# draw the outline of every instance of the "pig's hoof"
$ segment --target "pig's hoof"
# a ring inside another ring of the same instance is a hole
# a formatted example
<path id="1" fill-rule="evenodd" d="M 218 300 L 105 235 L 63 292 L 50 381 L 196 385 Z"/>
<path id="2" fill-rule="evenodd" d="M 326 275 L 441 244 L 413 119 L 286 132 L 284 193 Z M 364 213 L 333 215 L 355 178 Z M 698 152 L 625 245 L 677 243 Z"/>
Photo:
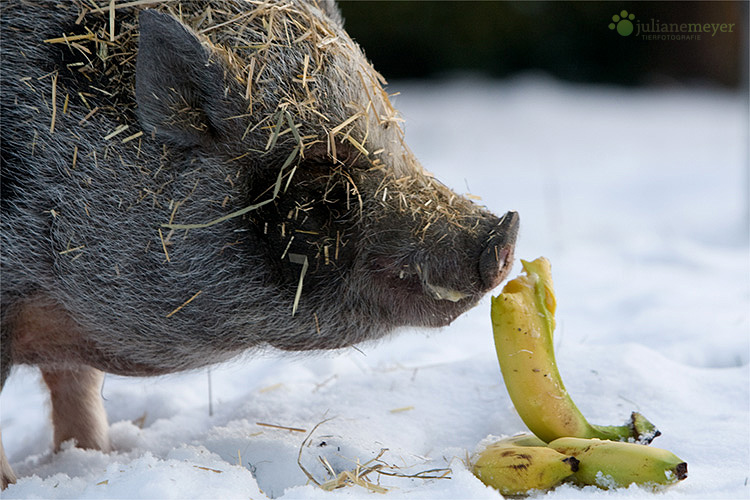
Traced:
<path id="1" fill-rule="evenodd" d="M 9 465 L 8 465 L 6 460 L 2 465 L 2 471 L 0 471 L 0 485 L 2 490 L 5 490 L 9 484 L 16 484 L 16 477 Z"/>

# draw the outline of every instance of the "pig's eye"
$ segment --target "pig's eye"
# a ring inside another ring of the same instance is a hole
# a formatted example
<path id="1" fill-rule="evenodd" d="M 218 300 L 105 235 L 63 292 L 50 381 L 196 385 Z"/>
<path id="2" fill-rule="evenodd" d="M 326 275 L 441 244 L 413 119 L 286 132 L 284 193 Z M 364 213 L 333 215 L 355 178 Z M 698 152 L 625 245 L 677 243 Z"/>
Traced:
<path id="1" fill-rule="evenodd" d="M 356 199 L 356 188 L 351 175 L 346 171 L 344 167 L 335 165 L 330 162 L 309 159 L 299 164 L 288 180 L 288 185 L 283 197 L 289 199 L 281 202 L 285 203 L 292 202 L 298 207 L 302 207 L 307 211 L 317 210 L 330 211 L 330 215 L 336 218 L 340 217 Z"/>

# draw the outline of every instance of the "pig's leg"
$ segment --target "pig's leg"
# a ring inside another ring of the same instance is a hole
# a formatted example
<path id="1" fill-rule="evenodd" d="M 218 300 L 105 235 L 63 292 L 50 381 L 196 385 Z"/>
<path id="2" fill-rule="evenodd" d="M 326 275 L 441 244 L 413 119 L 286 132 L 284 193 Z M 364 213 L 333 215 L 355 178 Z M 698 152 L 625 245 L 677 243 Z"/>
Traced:
<path id="1" fill-rule="evenodd" d="M 16 482 L 16 477 L 12 470 L 8 461 L 5 454 L 4 449 L 2 445 L 2 439 L 0 435 L 0 486 L 3 490 L 10 484 Z"/>
<path id="2" fill-rule="evenodd" d="M 12 332 L 12 362 L 39 365 L 51 395 L 55 448 L 58 449 L 63 441 L 74 438 L 79 447 L 109 451 L 107 420 L 100 395 L 103 373 L 87 365 L 81 354 L 82 346 L 87 346 L 87 340 L 82 334 L 79 326 L 62 306 L 47 296 L 39 294 L 27 298 L 15 305 L 12 320 L 9 324 Z"/>
<path id="3" fill-rule="evenodd" d="M 74 369 L 42 369 L 42 375 L 51 393 L 52 414 L 55 450 L 59 450 L 61 443 L 72 438 L 76 440 L 76 445 L 81 448 L 85 448 L 109 451 L 108 425 L 106 415 L 100 394 L 100 390 L 104 376 L 103 372 L 87 366 L 81 366 Z"/>

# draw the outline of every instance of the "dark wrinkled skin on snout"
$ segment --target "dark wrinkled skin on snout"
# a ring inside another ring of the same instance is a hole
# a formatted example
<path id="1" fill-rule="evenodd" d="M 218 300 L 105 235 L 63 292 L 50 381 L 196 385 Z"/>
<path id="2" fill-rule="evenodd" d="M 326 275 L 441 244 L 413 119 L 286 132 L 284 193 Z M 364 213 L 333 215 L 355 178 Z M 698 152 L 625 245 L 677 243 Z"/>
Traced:
<path id="1" fill-rule="evenodd" d="M 91 12 L 88 1 L 8 3 L 1 7 L 4 74 L 1 87 L 2 183 L 2 383 L 14 364 L 38 364 L 51 391 L 56 446 L 73 437 L 79 446 L 108 450 L 106 419 L 98 392 L 103 372 L 127 375 L 154 375 L 195 368 L 227 359 L 249 349 L 269 346 L 294 351 L 338 348 L 381 337 L 401 326 L 446 326 L 502 281 L 511 267 L 519 219 L 514 211 L 498 217 L 452 191 L 424 171 L 405 145 L 399 118 L 382 86 L 382 80 L 344 31 L 335 5 L 291 1 L 259 5 L 237 0 L 182 3 L 179 21 L 164 3 L 153 9 L 135 7 L 116 10 L 116 25 L 110 25 L 108 12 Z M 2 454 L 3 488 L 15 478 Z"/>

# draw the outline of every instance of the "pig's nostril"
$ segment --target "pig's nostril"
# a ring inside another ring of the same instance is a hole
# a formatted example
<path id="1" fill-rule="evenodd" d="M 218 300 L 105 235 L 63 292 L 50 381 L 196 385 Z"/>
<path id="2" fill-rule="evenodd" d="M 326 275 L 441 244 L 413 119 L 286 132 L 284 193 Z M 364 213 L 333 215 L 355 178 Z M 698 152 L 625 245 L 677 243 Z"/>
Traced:
<path id="1" fill-rule="evenodd" d="M 502 281 L 507 273 L 508 268 L 511 267 L 509 260 L 511 250 L 506 247 L 501 247 L 497 245 L 493 245 L 484 251 L 480 260 L 480 272 L 483 283 L 487 290 L 497 287 Z"/>
<path id="2" fill-rule="evenodd" d="M 492 245 L 488 248 L 486 248 L 481 257 L 479 263 L 481 279 L 486 290 L 492 289 L 498 286 L 505 277 L 512 266 L 511 258 L 512 252 L 511 248 L 507 247 L 501 247 L 498 245 Z"/>
<path id="3" fill-rule="evenodd" d="M 507 212 L 500 220 L 497 226 L 490 231 L 487 244 L 481 254 L 479 262 L 479 272 L 485 289 L 489 290 L 494 288 L 500 284 L 512 267 L 513 250 L 519 226 L 519 217 L 517 212 Z"/>

